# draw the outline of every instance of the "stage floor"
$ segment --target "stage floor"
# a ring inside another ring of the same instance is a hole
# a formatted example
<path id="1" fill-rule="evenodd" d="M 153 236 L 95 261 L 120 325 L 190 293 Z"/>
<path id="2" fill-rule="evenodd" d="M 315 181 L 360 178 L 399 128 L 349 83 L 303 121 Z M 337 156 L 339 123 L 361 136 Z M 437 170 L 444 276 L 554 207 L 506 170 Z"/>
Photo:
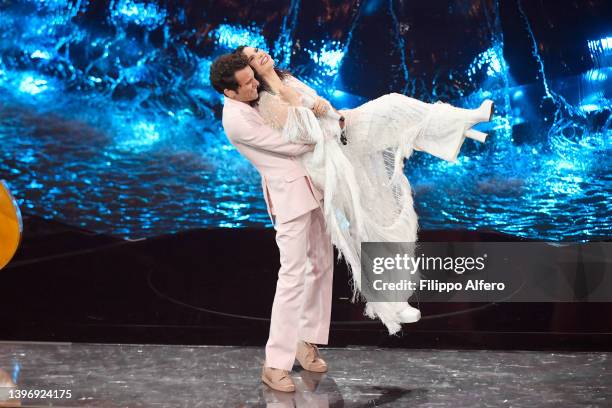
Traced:
<path id="1" fill-rule="evenodd" d="M 7 397 L 11 380 L 17 384 L 13 391 L 52 390 L 58 394 L 63 390 L 70 390 L 71 398 L 44 399 L 24 398 L 19 405 L 0 401 L 1 406 L 103 407 L 356 407 L 386 406 L 391 407 L 486 407 L 609 406 L 612 402 L 612 353 L 596 352 L 468 351 L 414 349 L 385 349 L 369 347 L 321 348 L 321 354 L 328 362 L 331 370 L 325 374 L 310 373 L 295 365 L 292 375 L 298 391 L 290 394 L 273 391 L 259 381 L 264 354 L 263 347 L 149 345 L 115 344 L 57 343 L 0 342 L 0 400 Z"/>

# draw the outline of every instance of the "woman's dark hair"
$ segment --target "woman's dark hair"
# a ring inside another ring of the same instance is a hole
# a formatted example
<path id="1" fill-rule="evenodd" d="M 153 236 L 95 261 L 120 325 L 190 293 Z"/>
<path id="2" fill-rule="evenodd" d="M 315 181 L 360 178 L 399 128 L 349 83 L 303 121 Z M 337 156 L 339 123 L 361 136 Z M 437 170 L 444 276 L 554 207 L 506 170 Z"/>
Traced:
<path id="1" fill-rule="evenodd" d="M 265 92 L 273 93 L 268 83 L 259 76 L 255 70 L 253 70 L 255 78 L 259 83 L 258 92 L 267 91 Z M 274 67 L 274 70 L 281 80 L 288 76 L 292 75 L 290 71 Z M 245 56 L 243 51 L 246 46 L 242 45 L 237 47 L 233 52 L 242 56 Z"/>

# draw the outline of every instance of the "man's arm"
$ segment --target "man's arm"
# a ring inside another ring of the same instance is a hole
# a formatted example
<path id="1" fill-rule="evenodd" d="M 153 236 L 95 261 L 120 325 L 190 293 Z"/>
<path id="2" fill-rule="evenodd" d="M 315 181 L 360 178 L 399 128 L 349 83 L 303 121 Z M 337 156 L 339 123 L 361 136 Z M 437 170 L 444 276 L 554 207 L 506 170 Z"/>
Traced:
<path id="1" fill-rule="evenodd" d="M 314 150 L 315 144 L 302 144 L 292 143 L 285 140 L 280 132 L 267 125 L 259 114 L 254 109 L 253 112 L 247 112 L 241 111 L 239 115 L 227 117 L 222 121 L 226 132 L 233 140 L 259 149 L 287 156 L 298 156 L 310 151 Z"/>

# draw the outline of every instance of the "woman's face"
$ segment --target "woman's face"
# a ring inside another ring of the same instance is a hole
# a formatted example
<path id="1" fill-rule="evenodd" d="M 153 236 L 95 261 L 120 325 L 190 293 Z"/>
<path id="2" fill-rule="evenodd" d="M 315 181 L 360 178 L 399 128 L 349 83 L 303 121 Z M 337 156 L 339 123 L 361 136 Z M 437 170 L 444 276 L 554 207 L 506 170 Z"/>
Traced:
<path id="1" fill-rule="evenodd" d="M 250 66 L 254 69 L 257 74 L 262 75 L 270 71 L 274 68 L 274 61 L 269 54 L 262 50 L 258 48 L 249 47 L 245 47 L 243 50 L 244 55 L 246 56 L 249 62 Z"/>

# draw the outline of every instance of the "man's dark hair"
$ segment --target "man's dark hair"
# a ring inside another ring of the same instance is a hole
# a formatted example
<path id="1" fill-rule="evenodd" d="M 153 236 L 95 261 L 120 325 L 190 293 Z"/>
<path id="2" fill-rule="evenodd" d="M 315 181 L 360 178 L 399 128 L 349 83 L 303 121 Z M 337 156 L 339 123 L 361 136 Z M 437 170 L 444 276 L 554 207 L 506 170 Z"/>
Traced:
<path id="1" fill-rule="evenodd" d="M 220 56 L 211 64 L 209 77 L 210 82 L 214 89 L 223 95 L 224 89 L 227 89 L 237 91 L 239 85 L 235 77 L 235 73 L 249 65 L 246 57 L 241 53 L 224 54 Z"/>
<path id="2" fill-rule="evenodd" d="M 258 92 L 266 91 L 267 92 L 272 93 L 271 89 L 268 83 L 264 79 L 259 76 L 255 70 L 253 70 L 255 79 L 259 82 Z M 287 76 L 291 75 L 290 71 L 281 69 L 274 67 L 274 69 L 281 80 Z M 234 51 L 234 53 L 243 57 L 246 58 L 246 57 L 243 51 L 246 46 L 242 45 L 237 47 Z M 247 61 L 248 63 L 248 58 Z"/>

